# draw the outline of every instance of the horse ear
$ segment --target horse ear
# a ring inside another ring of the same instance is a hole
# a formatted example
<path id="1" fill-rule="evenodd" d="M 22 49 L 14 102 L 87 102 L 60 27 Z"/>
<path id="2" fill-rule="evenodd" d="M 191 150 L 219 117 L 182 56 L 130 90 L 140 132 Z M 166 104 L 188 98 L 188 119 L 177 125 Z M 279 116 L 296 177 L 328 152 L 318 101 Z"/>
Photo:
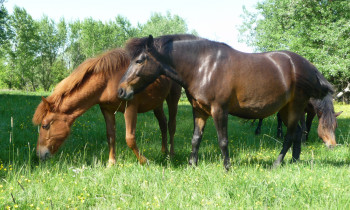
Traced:
<path id="1" fill-rule="evenodd" d="M 340 111 L 340 112 L 335 113 L 335 117 L 337 117 L 344 111 Z"/>
<path id="2" fill-rule="evenodd" d="M 149 35 L 149 36 L 147 40 L 147 46 L 146 44 L 147 50 L 148 50 L 152 48 L 154 44 L 154 40 L 152 35 Z"/>
<path id="3" fill-rule="evenodd" d="M 52 111 L 51 104 L 46 98 L 42 96 L 42 100 L 45 108 L 47 111 Z"/>

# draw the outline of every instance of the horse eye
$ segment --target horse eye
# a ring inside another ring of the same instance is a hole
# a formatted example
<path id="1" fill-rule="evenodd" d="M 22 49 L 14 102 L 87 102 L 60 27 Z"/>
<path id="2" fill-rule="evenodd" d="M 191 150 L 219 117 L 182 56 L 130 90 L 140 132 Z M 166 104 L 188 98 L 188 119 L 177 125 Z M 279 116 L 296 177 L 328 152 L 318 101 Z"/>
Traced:
<path id="1" fill-rule="evenodd" d="M 42 127 L 43 129 L 48 130 L 50 128 L 50 124 L 46 124 L 48 125 L 42 125 Z"/>
<path id="2" fill-rule="evenodd" d="M 143 63 L 144 59 L 140 59 L 135 61 L 137 62 L 135 63 L 139 64 Z"/>

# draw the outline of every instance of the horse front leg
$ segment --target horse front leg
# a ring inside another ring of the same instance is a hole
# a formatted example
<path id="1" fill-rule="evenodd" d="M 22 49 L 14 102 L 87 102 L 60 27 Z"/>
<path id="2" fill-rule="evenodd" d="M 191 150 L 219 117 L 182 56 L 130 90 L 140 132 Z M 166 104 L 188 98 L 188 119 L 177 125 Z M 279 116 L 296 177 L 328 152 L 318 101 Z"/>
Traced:
<path id="1" fill-rule="evenodd" d="M 125 110 L 124 114 L 126 131 L 126 142 L 129 148 L 132 150 L 139 161 L 140 164 L 142 165 L 146 163 L 147 163 L 147 159 L 142 155 L 140 153 L 136 143 L 135 133 L 136 129 L 137 117 L 137 107 L 130 105 Z"/>
<path id="2" fill-rule="evenodd" d="M 202 139 L 203 131 L 205 127 L 208 116 L 201 113 L 197 111 L 193 108 L 193 114 L 194 126 L 194 130 L 192 140 L 192 150 L 189 161 L 189 165 L 193 166 L 197 166 L 198 158 L 198 153 L 200 144 Z"/>
<path id="3" fill-rule="evenodd" d="M 162 105 L 153 110 L 155 116 L 158 121 L 159 126 L 161 131 L 162 141 L 162 147 L 161 149 L 162 153 L 166 154 L 168 153 L 167 140 L 167 120 L 165 116 L 163 108 L 163 103 Z"/>
<path id="4" fill-rule="evenodd" d="M 293 144 L 293 160 L 298 160 L 300 156 L 301 148 L 301 129 L 299 125 L 298 124 L 299 119 L 300 121 L 300 117 L 303 112 L 298 112 L 294 110 L 290 110 L 288 106 L 279 112 L 281 120 L 287 125 L 287 132 L 285 137 L 284 140 L 282 149 L 278 157 L 274 163 L 273 168 L 280 166 L 285 156 L 292 144 Z"/>
<path id="5" fill-rule="evenodd" d="M 221 108 L 223 107 L 212 107 L 211 109 L 211 113 L 213 117 L 214 123 L 217 131 L 219 147 L 220 147 L 224 161 L 224 166 L 226 170 L 229 170 L 230 166 L 230 161 L 228 147 L 228 136 L 227 132 L 228 116 L 228 112 L 223 109 Z"/>
<path id="6" fill-rule="evenodd" d="M 303 129 L 298 125 L 297 124 L 296 131 L 294 133 L 293 145 L 292 156 L 292 162 L 297 162 L 295 161 L 299 160 L 301 151 L 301 145 Z"/>
<path id="7" fill-rule="evenodd" d="M 116 139 L 115 132 L 115 117 L 114 112 L 107 109 L 102 106 L 100 106 L 100 108 L 103 114 L 105 121 L 106 125 L 107 143 L 108 141 L 109 151 L 109 156 L 108 165 L 111 166 L 115 164 L 116 163 L 115 154 L 115 137 Z"/>

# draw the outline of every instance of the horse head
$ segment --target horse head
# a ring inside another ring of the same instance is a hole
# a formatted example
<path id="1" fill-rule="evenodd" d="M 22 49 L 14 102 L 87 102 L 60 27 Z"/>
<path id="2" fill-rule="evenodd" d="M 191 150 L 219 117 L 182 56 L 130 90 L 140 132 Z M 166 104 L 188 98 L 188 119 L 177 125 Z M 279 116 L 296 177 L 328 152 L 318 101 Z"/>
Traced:
<path id="1" fill-rule="evenodd" d="M 157 52 L 154 45 L 154 40 L 151 34 L 148 38 L 138 39 L 131 40 L 131 44 L 129 41 L 129 45 L 134 45 L 136 41 L 140 48 L 137 54 L 133 54 L 131 60 L 130 64 L 126 72 L 122 78 L 119 85 L 118 94 L 119 98 L 127 100 L 131 100 L 133 97 L 133 95 L 143 90 L 150 84 L 156 80 L 163 72 L 160 64 L 157 60 Z M 129 51 L 127 53 L 131 54 L 134 53 Z"/>
<path id="2" fill-rule="evenodd" d="M 329 115 L 323 113 L 319 118 L 318 132 L 318 136 L 321 138 L 328 148 L 334 148 L 332 147 L 336 146 L 336 142 L 335 131 L 338 126 L 336 117 L 337 118 L 342 112 L 343 111 L 335 113 L 333 111 L 331 114 L 327 114 Z"/>
<path id="3" fill-rule="evenodd" d="M 73 123 L 74 119 L 67 114 L 58 112 L 53 109 L 53 104 L 43 97 L 42 98 L 42 103 L 38 107 L 33 119 L 34 124 L 41 124 L 37 145 L 37 155 L 41 160 L 45 160 L 55 153 L 56 153 L 59 148 L 68 136 L 70 132 L 70 127 Z M 41 122 L 35 121 L 35 116 L 40 112 L 45 113 L 42 118 Z"/>

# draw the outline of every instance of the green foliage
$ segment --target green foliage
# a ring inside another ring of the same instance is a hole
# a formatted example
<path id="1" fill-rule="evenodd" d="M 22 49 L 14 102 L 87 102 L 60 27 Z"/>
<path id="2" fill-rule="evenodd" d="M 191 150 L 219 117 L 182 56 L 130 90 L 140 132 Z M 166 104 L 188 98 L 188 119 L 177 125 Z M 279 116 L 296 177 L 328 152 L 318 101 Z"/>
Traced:
<path id="1" fill-rule="evenodd" d="M 186 33 L 188 30 L 185 20 L 183 19 L 177 15 L 171 15 L 169 11 L 165 16 L 163 16 L 159 13 L 154 13 L 147 22 L 143 25 L 139 25 L 139 36 L 144 37 L 144 36 L 153 35 L 154 37 L 169 34 L 182 33 Z"/>
<path id="2" fill-rule="evenodd" d="M 72 128 L 71 135 L 53 158 L 45 162 L 39 162 L 35 155 L 35 148 L 38 136 L 37 127 L 31 124 L 31 119 L 35 109 L 41 100 L 40 93 L 8 92 L 0 92 L 0 117 L 2 115 L 0 135 L 0 208 L 38 209 L 155 209 L 288 209 L 292 207 L 299 209 L 349 209 L 350 183 L 349 171 L 350 157 L 349 149 L 350 137 L 350 105 L 335 105 L 335 111 L 345 111 L 338 119 L 337 142 L 342 145 L 331 150 L 327 149 L 317 135 L 317 119 L 313 123 L 308 142 L 302 145 L 301 161 L 290 165 L 291 151 L 287 153 L 284 165 L 274 170 L 269 169 L 282 147 L 280 140 L 275 138 L 276 130 L 276 118 L 272 117 L 266 119 L 262 128 L 262 135 L 256 136 L 250 122 L 246 123 L 234 117 L 229 117 L 229 149 L 232 166 L 229 172 L 225 172 L 217 139 L 217 135 L 213 121 L 209 118 L 200 147 L 198 167 L 194 169 L 188 166 L 188 160 L 191 150 L 191 138 L 193 133 L 192 108 L 188 103 L 180 103 L 177 118 L 177 130 L 175 134 L 175 149 L 176 155 L 172 158 L 161 154 L 161 136 L 158 123 L 152 112 L 138 115 L 136 136 L 139 149 L 149 160 L 149 165 L 141 166 L 137 163 L 135 156 L 125 143 L 125 128 L 123 114 L 116 113 L 117 161 L 115 166 L 108 168 L 106 164 L 108 160 L 108 145 L 106 139 L 104 119 L 97 105 L 77 119 Z M 11 116 L 13 123 L 11 127 Z"/>
<path id="3" fill-rule="evenodd" d="M 50 88 L 57 77 L 61 72 L 56 72 L 57 68 L 54 68 L 58 56 L 61 51 L 62 53 L 66 40 L 67 30 L 65 21 L 63 19 L 56 25 L 53 20 L 51 20 L 45 15 L 39 22 L 38 36 L 39 52 L 38 60 L 41 62 L 38 62 L 36 75 L 38 76 L 42 88 L 46 91 Z M 63 74 L 66 70 L 61 69 Z"/>
<path id="4" fill-rule="evenodd" d="M 150 19 L 146 24 L 133 27 L 128 19 L 119 15 L 114 20 L 106 22 L 98 21 L 91 18 L 82 19 L 67 23 L 63 18 L 57 23 L 45 15 L 39 20 L 33 20 L 31 16 L 22 8 L 15 7 L 13 14 L 8 15 L 6 9 L 1 6 L 0 21 L 1 32 L 0 35 L 0 70 L 0 87 L 5 88 L 35 91 L 36 90 L 49 90 L 87 58 L 95 56 L 109 49 L 119 47 L 123 47 L 125 42 L 132 37 L 145 36 L 152 34 L 156 36 L 165 34 L 176 33 L 187 33 L 187 26 L 184 20 L 176 15 L 172 16 L 169 12 L 164 16 L 158 13 L 152 15 Z"/>
<path id="5" fill-rule="evenodd" d="M 25 10 L 15 6 L 14 10 L 14 14 L 10 16 L 7 31 L 7 35 L 8 39 L 3 45 L 3 50 L 4 48 L 8 57 L 7 64 L 7 69 L 5 72 L 5 78 L 2 78 L 9 88 L 15 88 L 28 89 L 30 85 L 35 91 L 36 84 L 34 79 L 36 74 L 35 71 L 37 63 L 36 55 L 38 50 L 38 34 L 36 33 L 38 28 L 38 24 L 32 18 Z"/>
<path id="6" fill-rule="evenodd" d="M 6 22 L 8 15 L 8 13 L 6 9 L 3 5 L 2 3 L 4 2 L 0 1 L 0 44 L 1 46 L 4 42 L 6 38 L 6 32 L 5 34 L 6 29 L 5 25 L 7 21 Z M 2 54 L 1 55 L 1 50 L 0 53 L 0 58 Z"/>
<path id="7" fill-rule="evenodd" d="M 255 47 L 257 51 L 290 50 L 302 55 L 315 64 L 327 79 L 339 88 L 344 88 L 350 80 L 350 1 L 344 0 L 266 0 L 257 4 L 255 12 L 250 12 L 246 10 L 243 16 L 244 22 L 240 27 L 241 39 L 249 45 Z"/>

